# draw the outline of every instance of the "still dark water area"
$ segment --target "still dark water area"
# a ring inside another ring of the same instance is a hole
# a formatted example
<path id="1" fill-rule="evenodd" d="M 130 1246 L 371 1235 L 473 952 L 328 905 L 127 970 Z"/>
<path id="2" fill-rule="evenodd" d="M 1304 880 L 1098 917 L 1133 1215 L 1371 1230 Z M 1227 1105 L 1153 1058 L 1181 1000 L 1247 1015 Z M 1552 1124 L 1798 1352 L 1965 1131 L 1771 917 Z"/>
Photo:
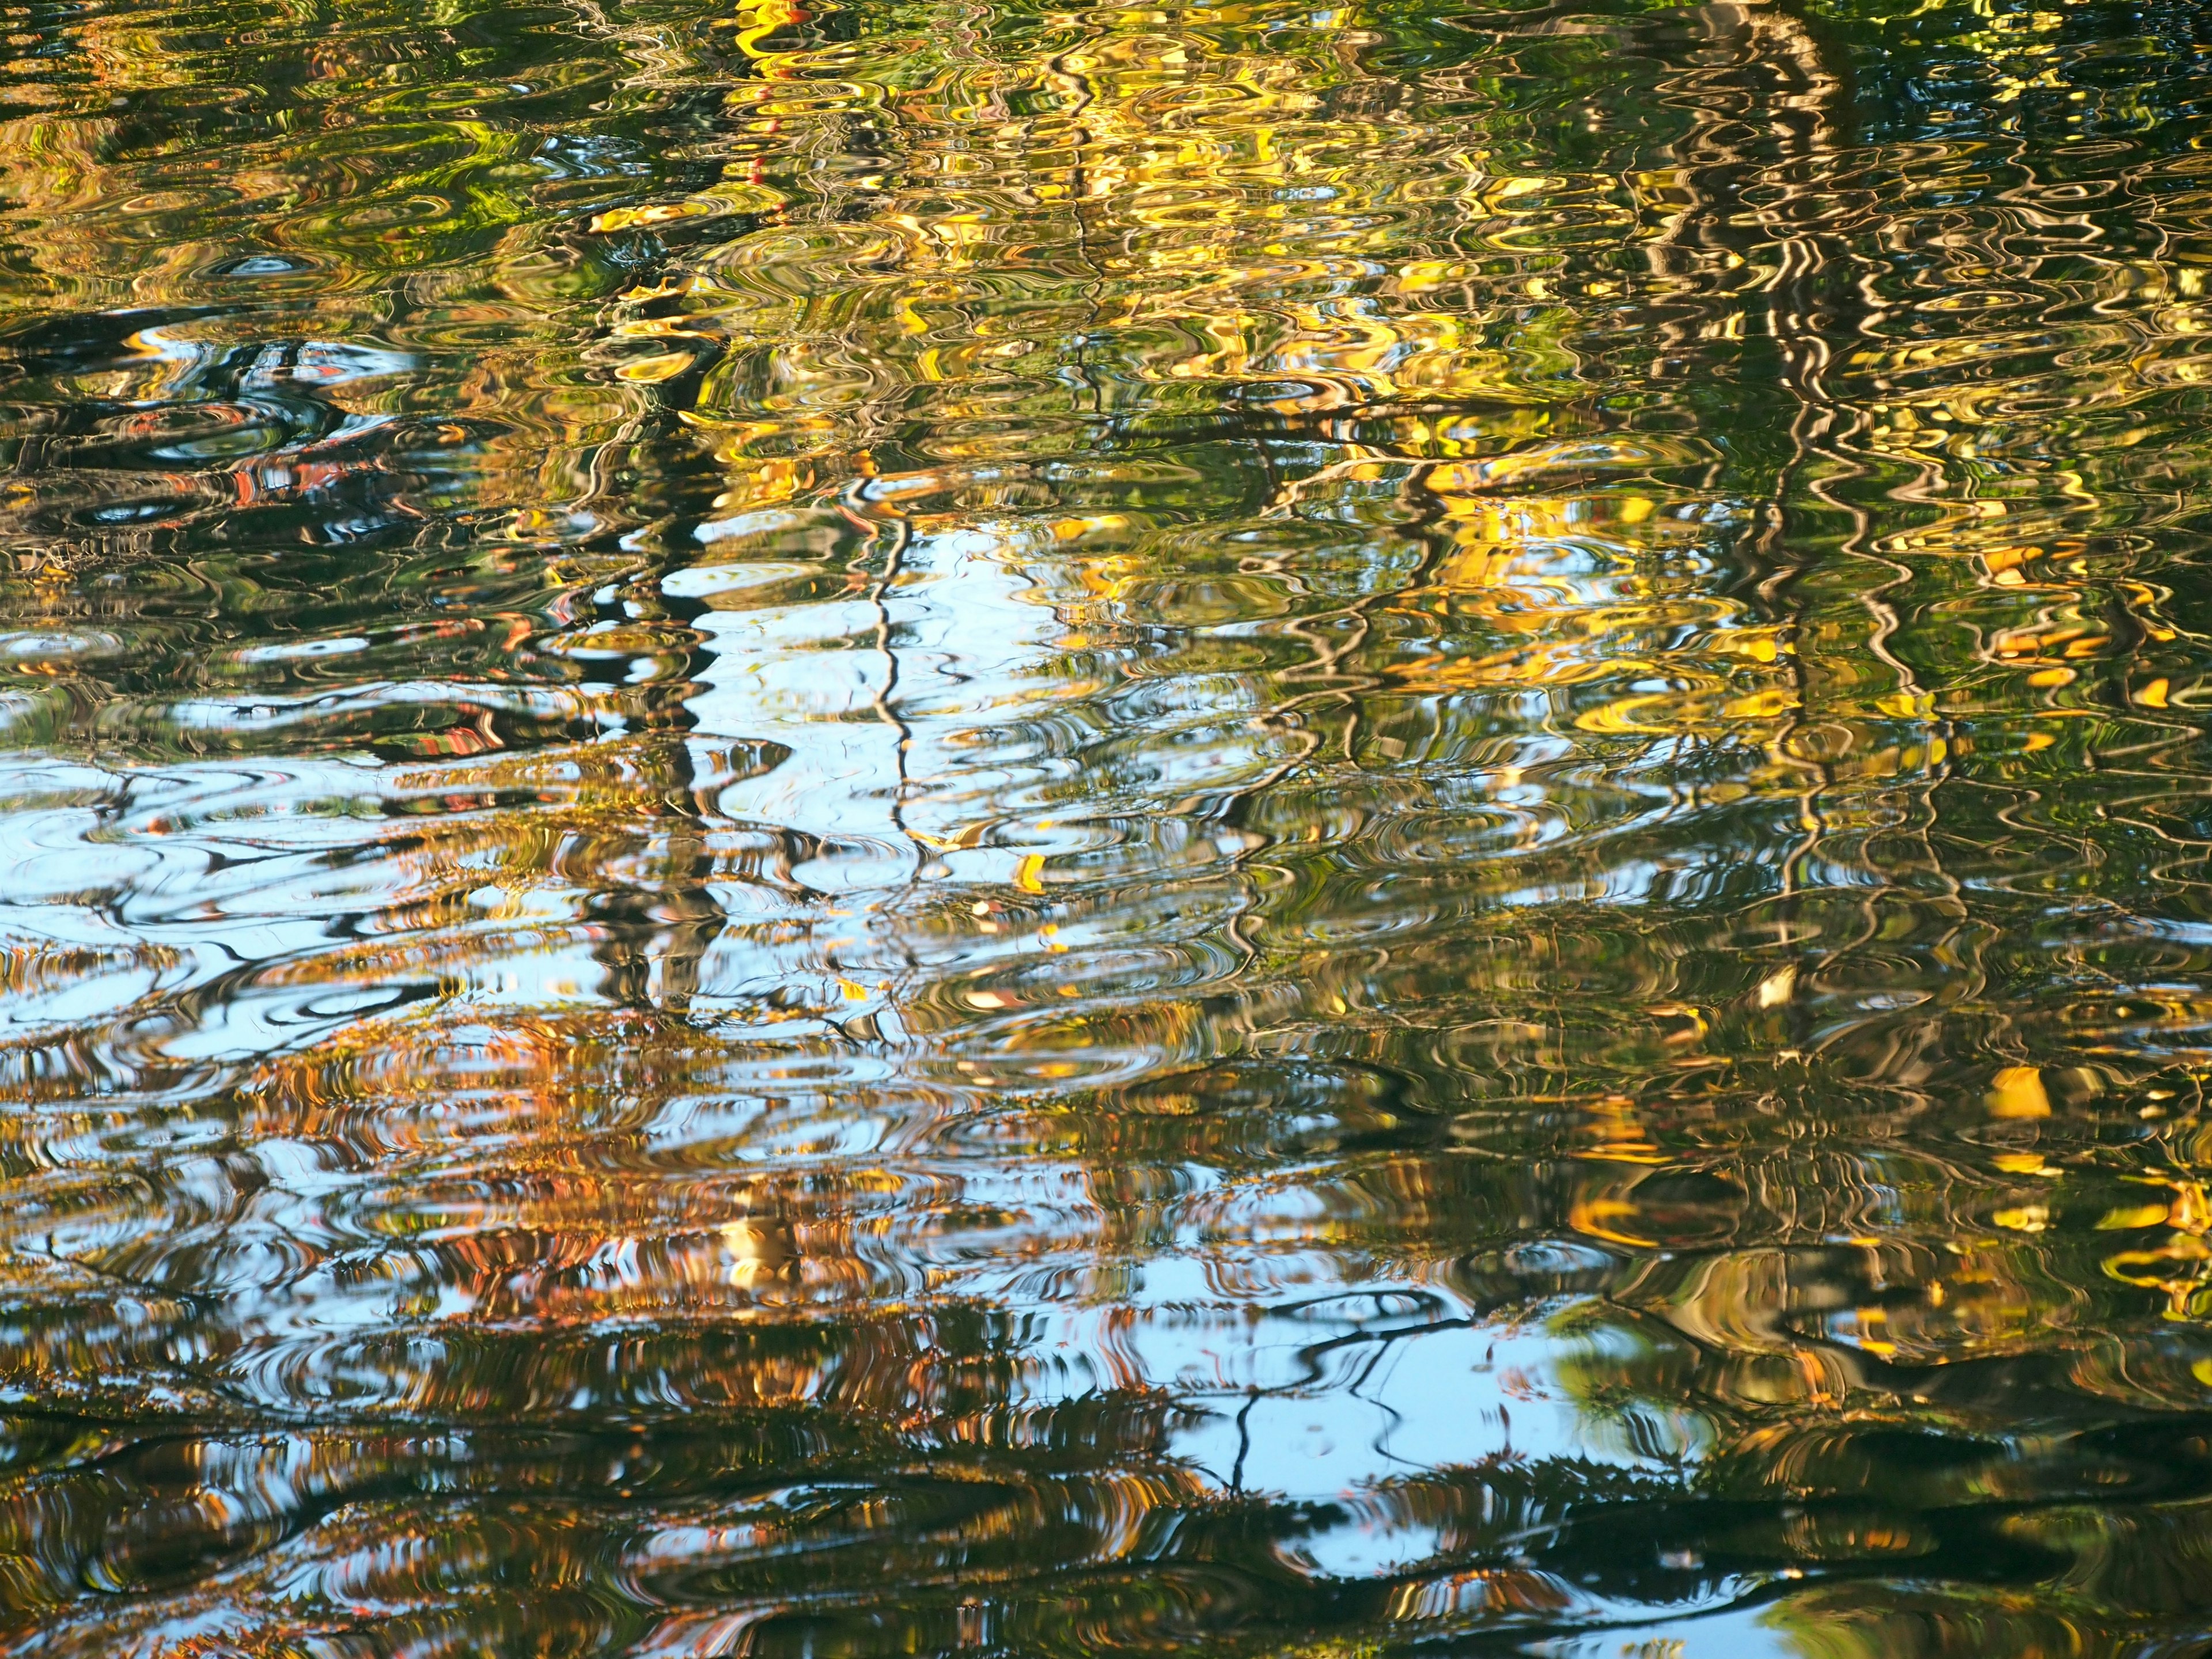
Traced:
<path id="1" fill-rule="evenodd" d="M 0 155 L 0 1646 L 40 1659 L 1504 1655 L 1674 1659 L 2212 1653 L 2212 11 L 2191 3 L 1237 3 L 1049 9 L 1025 0 L 149 0 L 8 5 Z"/>

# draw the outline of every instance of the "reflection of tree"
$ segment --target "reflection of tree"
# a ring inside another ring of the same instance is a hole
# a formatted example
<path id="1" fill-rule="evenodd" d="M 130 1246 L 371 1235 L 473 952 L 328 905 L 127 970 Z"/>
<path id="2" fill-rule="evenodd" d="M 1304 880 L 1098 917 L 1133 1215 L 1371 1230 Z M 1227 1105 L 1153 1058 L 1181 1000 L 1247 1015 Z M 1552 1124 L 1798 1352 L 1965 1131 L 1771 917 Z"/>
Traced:
<path id="1" fill-rule="evenodd" d="M 112 340 L 96 367 L 12 356 L 58 424 L 6 510 L 10 538 L 46 550 L 76 502 L 161 498 L 152 529 L 85 532 L 69 571 L 143 559 L 218 594 L 197 613 L 94 603 L 47 568 L 22 614 L 133 629 L 134 660 L 70 678 L 40 741 L 125 726 L 133 755 L 279 757 L 366 739 L 407 766 L 356 791 L 330 934 L 22 1044 L 12 1376 L 39 1406 L 1 1542 L 27 1622 L 109 1583 L 148 1596 L 64 1632 L 82 1647 L 230 1598 L 226 1629 L 403 1618 L 422 1645 L 526 1647 L 555 1632 L 658 1651 L 1223 1645 L 1558 1627 L 1762 1589 L 1830 1632 L 1871 1605 L 1844 1583 L 1790 1595 L 1785 1571 L 1928 1583 L 1929 1648 L 2064 1559 L 2073 1638 L 2190 1618 L 2189 1577 L 2208 1227 L 2196 1130 L 2195 854 L 2188 643 L 2130 538 L 2172 532 L 2145 458 L 2183 430 L 2193 270 L 2162 252 L 2045 269 L 2052 246 L 2121 235 L 2014 143 L 1985 193 L 1936 143 L 1870 153 L 1841 64 L 1883 30 L 1744 6 L 1607 19 L 1120 13 L 978 21 L 910 6 L 818 16 L 781 3 L 708 20 L 589 15 L 634 70 L 605 121 L 581 77 L 529 133 L 442 118 L 347 208 L 476 189 L 434 239 L 355 240 L 340 211 L 292 216 L 270 244 L 392 288 L 368 311 L 342 281 L 288 313 L 284 341 L 404 335 L 419 368 L 282 404 L 303 419 L 371 422 L 354 450 L 143 467 L 144 410 L 276 406 Z M 1448 1333 L 1542 1331 L 1590 1452 L 1381 1474 L 1331 1504 L 1281 1502 L 1176 1449 L 1189 1422 L 1263 1400 L 1352 1398 L 1412 1344 Z M 712 602 L 775 617 L 854 600 L 856 621 L 803 648 L 871 664 L 857 698 L 814 713 L 891 730 L 898 871 L 851 917 L 799 877 L 836 849 L 725 803 L 787 760 L 765 732 L 701 730 L 708 607 L 677 578 L 755 561 L 768 575 Z M 150 179 L 52 120 L 11 127 L 39 291 L 166 301 L 228 244 L 187 212 L 170 262 L 137 268 L 101 203 Z M 1359 1522 L 1435 1545 L 1355 1584 L 1310 1567 L 1312 1539 Z M 284 1052 L 185 1066 L 190 1040 L 268 1004 L 299 1021 Z M 1191 1382 L 1146 1343 L 1200 1312 L 1220 1316 L 1225 1382 Z M 1034 642 L 956 631 L 982 566 L 1038 618 Z M 1311 1280 L 1399 1311 L 1277 1342 Z M 362 635 L 374 672 L 238 656 L 224 627 L 284 647 Z M 307 710 L 281 732 L 182 718 L 183 689 Z M 258 349 L 259 317 L 184 319 L 198 364 Z M 86 787 L 133 848 L 172 836 L 128 790 Z M 1194 1260 L 1187 1307 L 1141 1300 L 1147 1269 Z M 2188 211 L 2148 200 L 2131 250 L 2179 241 Z M 248 844 L 197 805 L 173 815 L 192 846 Z M 1228 1362 L 1289 1347 L 1291 1382 L 1251 1382 Z M 357 100 L 363 70 L 341 40 L 314 60 Z M 650 152 L 635 184 L 595 181 L 593 156 Z M 410 1005 L 348 1018 L 343 993 L 398 987 Z M 81 971 L 25 952 L 11 988 Z M 2075 1532 L 2040 1500 L 2091 1492 Z M 535 154 L 551 183 L 493 185 Z"/>

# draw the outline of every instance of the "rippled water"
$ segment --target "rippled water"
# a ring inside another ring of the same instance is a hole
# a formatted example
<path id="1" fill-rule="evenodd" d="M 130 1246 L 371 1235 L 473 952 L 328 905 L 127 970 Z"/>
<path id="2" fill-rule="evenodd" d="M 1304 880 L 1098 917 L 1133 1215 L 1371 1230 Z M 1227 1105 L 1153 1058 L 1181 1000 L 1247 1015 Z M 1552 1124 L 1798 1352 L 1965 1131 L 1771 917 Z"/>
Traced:
<path id="1" fill-rule="evenodd" d="M 1446 4 L 1115 6 L 702 0 L 40 0 L 7 8 L 0 180 L 0 1639 L 35 1656 L 1298 1654 L 2180 1656 L 2212 1643 L 2212 15 L 2191 3 Z"/>

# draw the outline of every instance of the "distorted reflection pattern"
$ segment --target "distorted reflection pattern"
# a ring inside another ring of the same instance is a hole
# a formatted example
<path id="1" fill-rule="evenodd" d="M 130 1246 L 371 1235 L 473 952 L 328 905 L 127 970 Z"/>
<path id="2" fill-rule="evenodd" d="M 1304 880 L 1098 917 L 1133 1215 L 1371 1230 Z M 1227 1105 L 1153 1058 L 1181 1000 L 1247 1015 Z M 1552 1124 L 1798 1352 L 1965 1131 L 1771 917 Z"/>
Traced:
<path id="1" fill-rule="evenodd" d="M 42 1656 L 1205 1654 L 2181 1655 L 2212 1639 L 2212 596 L 2203 486 L 2212 475 L 2212 22 L 2180 0 L 1352 5 L 431 0 L 45 0 L 10 9 L 0 173 L 0 1619 L 10 1651 Z"/>

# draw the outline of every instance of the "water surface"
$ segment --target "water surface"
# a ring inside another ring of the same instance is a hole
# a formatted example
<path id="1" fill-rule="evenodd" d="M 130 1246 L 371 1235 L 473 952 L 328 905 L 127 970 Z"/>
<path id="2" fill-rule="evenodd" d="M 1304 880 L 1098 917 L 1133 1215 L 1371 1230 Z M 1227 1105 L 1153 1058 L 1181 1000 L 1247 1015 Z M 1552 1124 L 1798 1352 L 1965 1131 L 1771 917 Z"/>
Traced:
<path id="1" fill-rule="evenodd" d="M 925 1655 L 2181 1656 L 2212 1644 L 2212 20 L 2190 3 L 1235 3 L 1050 9 L 1023 1 L 40 0 L 7 9 L 0 164 L 0 1634 L 26 1656 L 838 1657 Z"/>

